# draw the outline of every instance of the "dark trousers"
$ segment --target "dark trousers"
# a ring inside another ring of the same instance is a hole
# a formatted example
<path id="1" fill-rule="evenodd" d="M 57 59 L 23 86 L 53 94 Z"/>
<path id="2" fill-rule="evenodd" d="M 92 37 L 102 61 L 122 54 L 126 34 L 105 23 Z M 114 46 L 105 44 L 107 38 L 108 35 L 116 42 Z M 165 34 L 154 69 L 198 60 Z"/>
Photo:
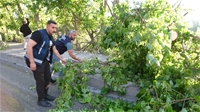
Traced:
<path id="1" fill-rule="evenodd" d="M 38 96 L 38 101 L 42 100 L 43 99 L 45 95 L 47 95 L 48 90 L 51 78 L 50 67 L 50 66 L 49 62 L 45 59 L 42 64 L 43 65 L 38 65 L 37 64 L 36 69 L 35 71 L 31 71 L 33 72 L 36 83 L 36 89 Z M 26 60 L 26 63 L 29 68 L 30 66 L 30 61 L 28 60 Z"/>

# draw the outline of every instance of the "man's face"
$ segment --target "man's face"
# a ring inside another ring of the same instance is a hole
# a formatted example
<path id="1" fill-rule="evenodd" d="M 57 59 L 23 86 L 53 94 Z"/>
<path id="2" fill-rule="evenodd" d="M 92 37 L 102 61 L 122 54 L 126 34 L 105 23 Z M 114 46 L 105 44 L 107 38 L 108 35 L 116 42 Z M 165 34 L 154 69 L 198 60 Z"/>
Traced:
<path id="1" fill-rule="evenodd" d="M 73 32 L 73 33 L 69 35 L 71 36 L 69 36 L 71 40 L 75 40 L 76 36 L 77 36 L 76 33 L 77 32 Z"/>
<path id="2" fill-rule="evenodd" d="M 26 21 L 22 20 L 22 23 L 25 24 L 26 24 Z"/>
<path id="3" fill-rule="evenodd" d="M 57 25 L 52 23 L 50 24 L 48 24 L 46 28 L 47 31 L 49 35 L 54 35 L 52 34 L 56 33 Z"/>

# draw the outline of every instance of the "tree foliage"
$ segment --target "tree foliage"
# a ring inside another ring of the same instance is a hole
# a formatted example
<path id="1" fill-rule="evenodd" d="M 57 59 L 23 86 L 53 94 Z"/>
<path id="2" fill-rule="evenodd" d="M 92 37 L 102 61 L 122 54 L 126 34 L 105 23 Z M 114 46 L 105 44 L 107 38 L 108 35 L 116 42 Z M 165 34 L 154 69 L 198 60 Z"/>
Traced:
<path id="1" fill-rule="evenodd" d="M 1 12 L 5 13 L 0 15 L 2 22 L 3 23 L 1 27 L 6 30 L 2 30 L 3 39 L 4 41 L 8 41 L 12 40 L 14 34 L 20 39 L 22 39 L 22 35 L 19 31 L 19 27 L 21 26 L 21 20 L 27 18 L 29 18 L 30 22 L 30 26 L 33 31 L 37 30 L 38 29 L 45 28 L 46 21 L 50 19 L 51 19 L 55 20 L 58 24 L 58 31 L 55 37 L 56 39 L 59 35 L 63 34 L 65 34 L 71 29 L 73 29 L 77 31 L 78 35 L 78 37 L 74 43 L 74 49 L 86 51 L 95 52 L 99 51 L 99 46 L 97 46 L 97 44 L 101 35 L 101 28 L 103 24 L 104 24 L 106 20 L 104 15 L 104 11 L 105 11 L 101 4 L 102 4 L 102 1 L 98 0 L 99 1 L 81 0 L 82 1 L 76 0 L 68 0 L 66 4 L 66 0 L 56 1 L 36 0 L 32 1 L 26 0 L 18 0 L 16 1 L 11 0 L 7 1 L 0 1 L 1 7 Z M 13 35 L 10 36 L 8 34 L 8 33 L 12 33 Z M 7 36 L 9 36 L 10 40 L 9 40 Z"/>
<path id="2" fill-rule="evenodd" d="M 199 58 L 199 39 L 191 37 L 192 32 L 186 29 L 186 25 L 182 19 L 182 15 L 174 11 L 172 7 L 166 1 L 162 0 L 150 1 L 152 0 L 148 0 L 143 4 L 141 4 L 139 8 L 130 10 L 127 4 L 119 5 L 114 8 L 115 17 L 112 18 L 111 25 L 105 29 L 105 36 L 102 37 L 102 47 L 114 51 L 111 60 L 112 61 L 116 62 L 118 66 L 114 67 L 115 69 L 112 68 L 111 73 L 116 69 L 121 69 L 121 75 L 129 80 L 139 82 L 142 88 L 140 92 L 137 96 L 139 99 L 135 105 L 134 109 L 139 110 L 142 108 L 154 111 L 180 111 L 185 109 L 189 111 L 196 111 L 199 109 L 192 107 L 191 102 L 197 105 L 200 105 L 193 97 L 199 97 L 197 85 L 199 85 L 198 77 L 200 73 Z M 178 34 L 178 38 L 173 41 L 169 38 L 169 30 L 175 30 Z M 175 23 L 172 25 L 170 24 Z"/>

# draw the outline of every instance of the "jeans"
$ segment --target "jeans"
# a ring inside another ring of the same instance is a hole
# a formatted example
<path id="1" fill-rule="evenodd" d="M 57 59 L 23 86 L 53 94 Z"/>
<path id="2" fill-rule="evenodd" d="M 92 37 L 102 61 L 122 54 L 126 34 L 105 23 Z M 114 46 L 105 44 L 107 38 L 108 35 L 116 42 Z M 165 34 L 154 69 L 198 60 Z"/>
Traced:
<path id="1" fill-rule="evenodd" d="M 30 34 L 25 37 L 24 38 L 24 49 L 26 49 L 27 44 L 31 36 L 31 34 Z"/>
<path id="2" fill-rule="evenodd" d="M 53 54 L 52 59 L 52 63 L 54 64 L 56 62 L 60 62 L 60 59 L 56 56 Z M 59 71 L 58 74 L 59 78 L 61 76 L 63 76 L 63 72 L 61 71 Z M 53 69 L 53 66 L 52 67 Z"/>

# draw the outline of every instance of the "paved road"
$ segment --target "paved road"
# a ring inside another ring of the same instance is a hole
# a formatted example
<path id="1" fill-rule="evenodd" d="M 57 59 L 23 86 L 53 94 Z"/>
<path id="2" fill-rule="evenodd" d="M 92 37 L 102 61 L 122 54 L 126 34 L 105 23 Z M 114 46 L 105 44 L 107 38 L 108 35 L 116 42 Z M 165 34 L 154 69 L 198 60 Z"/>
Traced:
<path id="1" fill-rule="evenodd" d="M 0 111 L 3 112 L 26 112 L 45 112 L 50 109 L 50 108 L 46 108 L 38 106 L 37 105 L 37 95 L 35 90 L 32 90 L 29 88 L 36 84 L 32 76 L 33 75 L 26 72 L 18 69 L 8 64 L 1 61 L 0 70 L 1 70 L 0 75 L 0 105 L 1 103 Z M 58 96 L 59 95 L 59 91 L 54 84 L 50 89 L 50 93 L 54 95 L 54 96 Z M 55 108 L 55 104 L 54 102 L 50 102 L 54 105 L 51 108 Z"/>

